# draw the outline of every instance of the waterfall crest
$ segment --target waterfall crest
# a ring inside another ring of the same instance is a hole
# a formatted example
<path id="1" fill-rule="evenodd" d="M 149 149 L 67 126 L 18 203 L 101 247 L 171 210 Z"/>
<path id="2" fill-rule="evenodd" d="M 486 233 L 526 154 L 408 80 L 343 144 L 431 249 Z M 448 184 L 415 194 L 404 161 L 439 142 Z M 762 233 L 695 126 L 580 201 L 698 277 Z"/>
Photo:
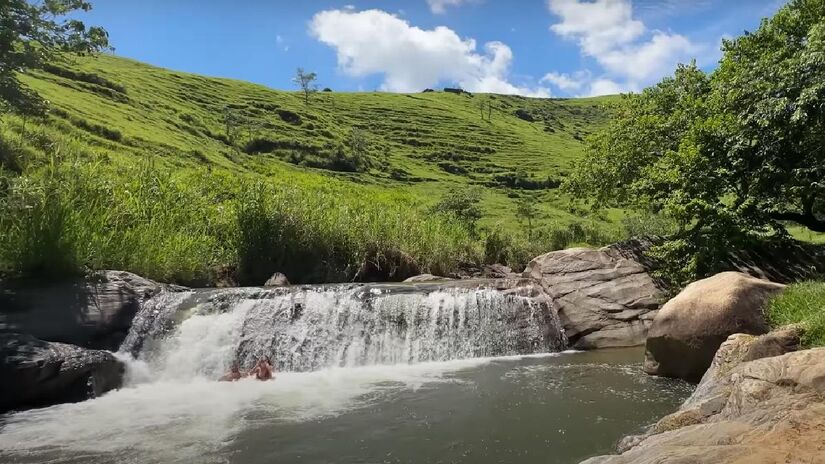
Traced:
<path id="1" fill-rule="evenodd" d="M 447 285 L 443 284 L 401 285 L 395 284 L 305 286 L 274 289 L 250 288 L 203 290 L 161 293 L 144 304 L 121 348 L 169 377 L 197 375 L 211 377 L 219 375 L 235 360 L 248 369 L 260 356 L 269 356 L 278 371 L 312 371 L 324 368 L 410 363 L 558 351 L 564 349 L 566 341 L 551 300 L 528 287 L 500 291 L 493 282 Z"/>

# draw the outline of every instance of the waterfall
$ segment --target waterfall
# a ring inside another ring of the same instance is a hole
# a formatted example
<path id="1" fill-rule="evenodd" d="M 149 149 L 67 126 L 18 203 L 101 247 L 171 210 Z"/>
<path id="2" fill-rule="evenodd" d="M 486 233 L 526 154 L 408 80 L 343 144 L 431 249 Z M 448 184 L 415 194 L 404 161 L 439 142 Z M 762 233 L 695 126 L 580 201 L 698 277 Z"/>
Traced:
<path id="1" fill-rule="evenodd" d="M 278 371 L 314 371 L 322 368 L 411 363 L 559 351 L 567 344 L 555 310 L 549 300 L 521 292 L 499 290 L 491 283 L 449 284 L 394 285 L 389 284 L 306 286 L 273 289 L 247 288 L 162 292 L 143 305 L 121 350 L 148 364 L 162 377 L 172 379 L 190 376 L 216 377 L 224 372 L 232 361 L 238 361 L 244 369 L 251 367 L 260 356 L 269 356 Z"/>

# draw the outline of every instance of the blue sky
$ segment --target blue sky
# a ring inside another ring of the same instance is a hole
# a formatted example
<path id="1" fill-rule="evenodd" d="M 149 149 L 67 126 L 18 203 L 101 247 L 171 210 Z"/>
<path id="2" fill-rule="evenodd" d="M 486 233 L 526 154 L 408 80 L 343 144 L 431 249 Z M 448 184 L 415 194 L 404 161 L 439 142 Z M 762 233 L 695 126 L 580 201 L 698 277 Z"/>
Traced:
<path id="1" fill-rule="evenodd" d="M 583 96 L 639 90 L 669 74 L 677 63 L 696 58 L 701 67 L 712 69 L 718 59 L 720 40 L 756 28 L 761 18 L 773 14 L 783 3 L 777 0 L 401 0 L 286 1 L 178 0 L 99 0 L 83 20 L 107 28 L 117 54 L 164 67 L 208 75 L 247 80 L 280 89 L 294 89 L 291 78 L 298 66 L 319 73 L 319 85 L 341 91 L 382 91 L 415 92 L 427 87 L 460 86 L 472 91 L 522 94 L 530 96 Z"/>

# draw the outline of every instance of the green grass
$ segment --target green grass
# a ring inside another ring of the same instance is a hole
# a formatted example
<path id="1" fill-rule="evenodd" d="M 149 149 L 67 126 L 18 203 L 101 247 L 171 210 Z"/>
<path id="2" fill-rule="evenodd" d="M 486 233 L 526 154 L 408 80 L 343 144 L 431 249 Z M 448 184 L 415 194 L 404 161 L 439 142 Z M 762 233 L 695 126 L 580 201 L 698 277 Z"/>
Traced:
<path id="1" fill-rule="evenodd" d="M 352 278 L 359 263 L 372 253 L 401 251 L 412 256 L 425 270 L 446 274 L 460 262 L 502 261 L 518 267 L 535 254 L 579 243 L 601 244 L 623 237 L 620 210 L 590 214 L 557 189 L 583 151 L 582 138 L 605 124 L 615 97 L 573 100 L 541 99 L 494 95 L 350 93 L 319 92 L 308 107 L 297 92 L 278 91 L 245 82 L 210 78 L 162 69 L 126 59 L 105 55 L 54 65 L 21 78 L 51 103 L 51 113 L 43 120 L 6 115 L 0 123 L 0 271 L 9 274 L 63 274 L 77 269 L 106 267 L 130 270 L 158 279 L 189 283 L 212 283 L 226 275 L 254 284 L 265 272 L 280 270 L 296 281 L 343 280 Z M 456 186 L 482 188 L 480 233 L 474 234 L 452 217 L 431 212 L 432 205 Z M 534 202 L 538 210 L 531 237 L 516 216 L 516 202 L 524 197 Z M 490 101 L 495 108 L 490 119 L 482 119 L 479 105 Z"/>
<path id="2" fill-rule="evenodd" d="M 791 285 L 780 295 L 771 301 L 769 305 L 767 315 L 772 326 L 777 327 L 793 324 L 798 324 L 805 330 L 802 339 L 803 345 L 807 347 L 825 346 L 825 282 L 819 281 L 810 281 Z"/>

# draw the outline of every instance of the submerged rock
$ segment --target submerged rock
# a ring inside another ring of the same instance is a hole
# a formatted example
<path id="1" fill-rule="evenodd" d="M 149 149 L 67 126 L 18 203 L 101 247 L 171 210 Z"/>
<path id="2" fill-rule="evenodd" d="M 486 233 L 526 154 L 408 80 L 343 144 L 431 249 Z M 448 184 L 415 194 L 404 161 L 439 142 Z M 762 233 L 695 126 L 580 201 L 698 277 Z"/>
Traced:
<path id="1" fill-rule="evenodd" d="M 89 348 L 116 350 L 128 332 L 133 318 L 138 311 L 142 302 L 156 294 L 162 289 L 162 285 L 131 273 L 119 271 L 102 271 L 85 278 L 51 284 L 13 283 L 0 288 L 0 332 L 27 333 L 44 340 L 68 343 Z"/>
<path id="2" fill-rule="evenodd" d="M 538 281 L 558 306 L 559 316 L 572 348 L 579 349 L 590 349 L 612 347 L 635 346 L 644 344 L 647 331 L 657 310 L 664 299 L 664 292 L 648 274 L 645 267 L 637 261 L 624 256 L 621 251 L 613 248 L 592 249 L 577 248 L 548 253 L 531 260 L 522 276 Z"/>
<path id="3" fill-rule="evenodd" d="M 290 285 L 288 278 L 282 273 L 276 272 L 264 283 L 264 287 L 284 287 Z"/>
<path id="4" fill-rule="evenodd" d="M 719 346 L 733 333 L 762 334 L 768 332 L 769 327 L 763 314 L 763 309 L 768 299 L 783 289 L 784 285 L 762 280 L 737 272 L 724 272 L 688 285 L 683 291 L 665 304 L 655 317 L 646 342 L 645 371 L 650 374 L 698 381 L 709 367 Z"/>
<path id="5" fill-rule="evenodd" d="M 96 350 L 89 350 L 68 344 L 47 342 L 28 335 L 7 333 L 1 333 L 0 338 L 0 413 L 19 408 L 44 406 L 68 402 L 77 402 L 96 397 L 106 392 L 121 386 L 125 366 L 109 352 Z"/>
<path id="6" fill-rule="evenodd" d="M 768 463 L 822 463 L 825 455 L 825 348 L 798 351 L 799 332 L 789 329 L 757 337 L 744 334 L 733 334 L 719 349 L 710 368 L 693 394 L 677 412 L 662 419 L 645 435 L 622 440 L 622 455 L 597 457 L 586 460 L 585 464 Z"/>

